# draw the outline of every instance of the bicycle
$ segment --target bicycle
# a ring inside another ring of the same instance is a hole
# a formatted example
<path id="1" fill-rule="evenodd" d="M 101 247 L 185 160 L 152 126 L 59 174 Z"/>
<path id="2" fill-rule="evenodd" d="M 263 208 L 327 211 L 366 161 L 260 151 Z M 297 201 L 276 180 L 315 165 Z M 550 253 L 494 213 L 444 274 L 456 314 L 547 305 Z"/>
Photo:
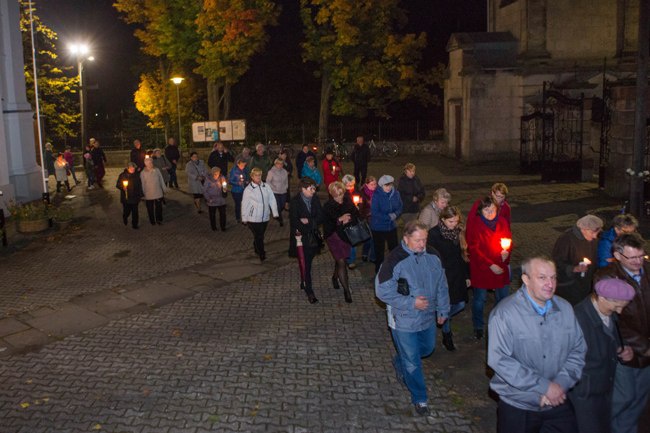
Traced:
<path id="1" fill-rule="evenodd" d="M 389 158 L 393 158 L 399 154 L 399 149 L 396 143 L 392 142 L 387 142 L 384 140 L 378 144 L 376 143 L 373 137 L 368 144 L 370 150 L 371 156 L 376 157 L 380 156 L 384 156 Z"/>
<path id="2" fill-rule="evenodd" d="M 349 158 L 350 154 L 350 150 L 347 145 L 343 142 L 339 143 L 335 139 L 331 139 L 331 140 L 324 142 L 328 145 L 322 147 L 324 148 L 323 153 L 324 157 L 324 153 L 327 149 L 331 149 L 336 159 L 340 161 L 344 160 Z"/>

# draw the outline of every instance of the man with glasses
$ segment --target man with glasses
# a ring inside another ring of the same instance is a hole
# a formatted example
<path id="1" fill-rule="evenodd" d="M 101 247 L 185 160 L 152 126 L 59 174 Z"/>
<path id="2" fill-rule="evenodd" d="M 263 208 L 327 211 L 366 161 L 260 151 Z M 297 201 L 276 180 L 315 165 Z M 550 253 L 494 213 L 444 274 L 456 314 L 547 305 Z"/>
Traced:
<path id="1" fill-rule="evenodd" d="M 553 249 L 552 257 L 557 269 L 557 294 L 565 299 L 575 306 L 591 292 L 592 280 L 596 269 L 597 257 L 598 236 L 603 226 L 603 221 L 595 215 L 586 215 L 578 220 L 575 225 L 569 229 L 558 238 Z"/>
<path id="2" fill-rule="evenodd" d="M 595 274 L 595 280 L 599 281 L 606 278 L 618 278 L 630 284 L 635 289 L 635 295 L 629 304 L 622 310 L 619 320 L 619 330 L 624 344 L 631 346 L 634 356 L 630 361 L 618 364 L 616 368 L 612 401 L 612 433 L 637 433 L 638 421 L 646 406 L 650 389 L 650 267 L 645 258 L 644 241 L 637 233 L 622 235 L 615 239 L 613 245 L 613 253 L 616 261 L 601 269 Z"/>

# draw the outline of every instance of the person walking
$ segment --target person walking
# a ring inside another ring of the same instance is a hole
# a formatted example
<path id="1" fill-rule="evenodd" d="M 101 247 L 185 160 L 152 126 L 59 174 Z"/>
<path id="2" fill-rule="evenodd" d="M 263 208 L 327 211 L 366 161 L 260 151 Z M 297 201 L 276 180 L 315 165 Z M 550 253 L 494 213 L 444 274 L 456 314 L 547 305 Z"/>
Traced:
<path id="1" fill-rule="evenodd" d="M 95 173 L 95 183 L 99 188 L 103 188 L 103 179 L 105 175 L 105 163 L 107 163 L 107 159 L 103 149 L 101 149 L 99 141 L 93 138 L 91 138 L 92 149 L 91 154 L 92 159 Z"/>
<path id="2" fill-rule="evenodd" d="M 603 221 L 595 215 L 587 215 L 577 220 L 574 226 L 558 237 L 553 248 L 552 257 L 555 262 L 558 274 L 557 291 L 558 295 L 570 302 L 574 306 L 581 301 L 591 292 L 593 276 L 597 268 L 597 239 L 603 225 Z"/>
<path id="3" fill-rule="evenodd" d="M 174 138 L 170 137 L 168 140 L 168 144 L 165 148 L 165 156 L 171 165 L 169 171 L 169 187 L 173 187 L 177 188 L 179 187 L 177 179 L 177 166 L 180 160 L 181 154 L 176 143 Z"/>
<path id="4" fill-rule="evenodd" d="M 278 221 L 280 226 L 283 226 L 282 210 L 283 210 L 288 199 L 289 175 L 284 166 L 284 162 L 281 158 L 277 158 L 274 162 L 274 166 L 269 171 L 267 175 L 267 183 L 273 192 L 275 197 L 279 213 Z"/>
<path id="5" fill-rule="evenodd" d="M 252 156 L 250 160 L 249 166 L 251 170 L 254 168 L 259 168 L 262 172 L 262 179 L 266 181 L 266 177 L 269 170 L 273 165 L 272 161 L 265 148 L 263 144 L 258 142 L 255 148 L 255 152 Z"/>
<path id="6" fill-rule="evenodd" d="M 432 201 L 421 210 L 417 218 L 430 229 L 438 225 L 440 213 L 447 207 L 451 199 L 451 194 L 444 188 L 440 188 L 433 192 Z"/>
<path id="7" fill-rule="evenodd" d="M 637 433 L 639 420 L 645 410 L 650 392 L 650 263 L 646 260 L 645 241 L 638 233 L 620 235 L 614 240 L 613 247 L 615 261 L 597 271 L 594 278 L 596 282 L 606 278 L 617 278 L 624 281 L 633 287 L 635 292 L 634 297 L 620 314 L 618 323 L 621 337 L 624 343 L 632 348 L 633 358 L 627 362 L 619 363 L 616 367 L 612 400 L 612 433 Z"/>
<path id="8" fill-rule="evenodd" d="M 368 165 L 371 159 L 370 150 L 368 146 L 365 142 L 363 136 L 358 136 L 353 149 L 350 155 L 350 159 L 353 163 L 353 170 L 355 179 L 357 185 L 362 185 L 366 183 Z"/>
<path id="9" fill-rule="evenodd" d="M 580 381 L 567 393 L 575 411 L 579 433 L 611 433 L 611 420 L 612 398 L 616 368 L 619 361 L 628 362 L 632 360 L 634 353 L 630 346 L 625 345 L 621 339 L 618 327 L 618 316 L 635 296 L 635 289 L 623 280 L 615 278 L 605 278 L 595 283 L 593 293 L 575 306 L 574 312 L 582 330 L 587 347 L 585 362 Z"/>
<path id="10" fill-rule="evenodd" d="M 478 215 L 473 218 L 474 223 L 469 224 L 469 219 L 466 233 L 469 255 L 470 277 L 473 288 L 472 318 L 474 329 L 474 335 L 476 339 L 482 339 L 484 332 L 484 307 L 488 291 L 495 291 L 495 305 L 509 294 L 510 272 L 510 250 L 502 246 L 501 239 L 511 239 L 510 227 L 506 220 L 499 217 L 497 213 L 497 206 L 491 197 L 487 195 L 479 204 L 477 208 Z"/>
<path id="11" fill-rule="evenodd" d="M 156 167 L 161 173 L 166 186 L 170 185 L 170 178 L 169 171 L 171 167 L 171 163 L 161 151 L 162 150 L 156 147 L 153 151 L 152 155 L 154 167 Z"/>
<path id="12" fill-rule="evenodd" d="M 262 263 L 266 258 L 264 242 L 264 237 L 268 222 L 272 214 L 274 218 L 279 218 L 279 215 L 275 198 L 271 189 L 266 183 L 262 181 L 262 170 L 254 167 L 251 171 L 251 181 L 245 189 L 243 194 L 242 203 L 242 223 L 250 229 L 253 235 L 253 241 L 254 251 Z"/>
<path id="13" fill-rule="evenodd" d="M 92 148 L 90 144 L 86 144 L 84 148 L 83 155 L 83 164 L 87 180 L 87 187 L 89 191 L 95 188 L 94 183 L 95 185 L 95 175 L 94 164 L 92 158 Z"/>
<path id="14" fill-rule="evenodd" d="M 75 171 L 75 165 L 74 156 L 71 150 L 71 146 L 66 144 L 65 148 L 64 157 L 68 165 L 68 169 L 72 177 L 75 182 L 75 185 L 79 185 L 80 183 L 81 182 L 77 179 Z"/>
<path id="15" fill-rule="evenodd" d="M 438 253 L 444 269 L 448 285 L 450 302 L 450 310 L 447 321 L 443 324 L 442 329 L 443 344 L 448 351 L 456 351 L 451 326 L 451 318 L 462 311 L 468 301 L 468 289 L 470 285 L 469 262 L 463 217 L 458 207 L 447 207 L 440 213 L 440 223 L 429 230 L 427 244 L 435 249 Z"/>
<path id="16" fill-rule="evenodd" d="M 47 176 L 55 176 L 55 170 L 54 163 L 56 158 L 53 153 L 53 148 L 51 143 L 47 142 L 45 145 L 45 150 L 43 155 L 45 168 L 47 171 Z"/>
<path id="17" fill-rule="evenodd" d="M 204 198 L 208 207 L 210 224 L 212 230 L 217 231 L 216 218 L 216 212 L 219 211 L 219 225 L 222 232 L 226 232 L 226 208 L 227 186 L 227 182 L 224 176 L 222 176 L 220 167 L 216 166 L 211 169 L 211 174 L 206 179 L 203 185 Z"/>
<path id="18" fill-rule="evenodd" d="M 328 190 L 330 197 L 328 201 L 323 205 L 323 233 L 324 237 L 335 263 L 334 272 L 332 278 L 332 282 L 334 289 L 339 289 L 342 285 L 344 293 L 344 298 L 347 303 L 351 303 L 352 301 L 346 261 L 349 255 L 351 246 L 344 231 L 346 226 L 357 224 L 359 220 L 358 210 L 347 193 L 342 183 L 337 181 L 330 184 Z"/>
<path id="19" fill-rule="evenodd" d="M 522 262 L 522 287 L 497 305 L 489 315 L 488 364 L 495 372 L 490 382 L 490 387 L 499 397 L 497 413 L 497 433 L 523 432 L 528 433 L 556 432 L 561 433 L 575 433 L 577 429 L 575 416 L 571 403 L 567 401 L 567 393 L 581 377 L 587 348 L 580 326 L 569 303 L 555 294 L 556 282 L 556 272 L 554 262 L 545 257 L 531 257 Z"/>
<path id="20" fill-rule="evenodd" d="M 136 173 L 136 165 L 130 161 L 123 172 L 119 175 L 116 183 L 116 187 L 120 192 L 120 201 L 123 207 L 123 213 L 122 217 L 124 225 L 127 225 L 129 216 L 131 216 L 132 229 L 139 229 L 139 214 L 138 207 L 143 195 L 142 185 L 140 175 Z"/>
<path id="21" fill-rule="evenodd" d="M 377 188 L 377 179 L 373 176 L 367 176 L 365 185 L 361 189 L 360 193 L 361 201 L 359 208 L 360 218 L 364 220 L 369 224 L 371 219 L 371 207 L 372 199 Z M 365 262 L 369 261 L 374 263 L 376 259 L 374 248 L 374 242 L 372 238 L 363 243 L 362 252 L 362 261 Z"/>
<path id="22" fill-rule="evenodd" d="M 396 219 L 402 214 L 402 201 L 399 193 L 393 188 L 394 178 L 389 175 L 382 175 L 378 182 L 379 188 L 374 192 L 371 205 L 371 213 L 370 226 L 374 243 L 375 255 L 376 259 L 375 264 L 375 273 L 377 273 L 384 259 L 386 246 L 387 244 L 389 252 L 398 246 L 397 229 Z"/>
<path id="23" fill-rule="evenodd" d="M 143 192 L 147 211 L 151 225 L 162 225 L 163 219 L 163 213 L 162 209 L 164 194 L 167 188 L 161 172 L 154 165 L 153 158 L 147 156 L 144 160 L 144 167 L 140 174 Z"/>
<path id="24" fill-rule="evenodd" d="M 130 161 L 136 164 L 137 169 L 135 170 L 140 173 L 144 168 L 146 152 L 142 147 L 142 142 L 138 139 L 133 140 L 133 147 L 130 153 Z"/>
<path id="25" fill-rule="evenodd" d="M 421 358 L 430 356 L 435 349 L 436 337 L 436 324 L 441 325 L 446 321 L 449 313 L 449 295 L 444 271 L 439 257 L 435 252 L 426 248 L 427 236 L 427 227 L 415 220 L 405 224 L 402 241 L 399 247 L 391 250 L 375 279 L 375 294 L 386 306 L 388 324 L 397 353 L 393 358 L 393 364 L 398 380 L 407 387 L 411 395 L 411 401 L 417 414 L 424 416 L 429 414 L 428 399 Z"/>
<path id="26" fill-rule="evenodd" d="M 296 172 L 299 177 L 302 177 L 302 173 L 303 167 L 306 161 L 306 158 L 310 156 L 316 158 L 315 153 L 310 149 L 313 144 L 303 145 L 301 150 L 296 157 L 296 161 L 295 164 L 296 168 Z"/>
<path id="27" fill-rule="evenodd" d="M 509 191 L 507 186 L 504 183 L 498 182 L 492 185 L 489 195 L 492 199 L 497 207 L 497 211 L 500 217 L 506 221 L 510 227 L 511 224 L 511 208 L 507 200 L 507 196 Z M 481 199 L 478 199 L 473 205 L 468 214 L 468 218 L 467 223 L 468 227 L 473 223 L 473 219 L 477 216 L 477 209 L 480 203 Z"/>
<path id="28" fill-rule="evenodd" d="M 69 182 L 67 173 L 68 171 L 68 165 L 64 157 L 64 153 L 58 153 L 56 160 L 54 163 L 54 170 L 56 182 L 56 192 L 59 193 L 61 189 L 63 183 L 69 193 L 71 189 Z"/>
<path id="29" fill-rule="evenodd" d="M 416 166 L 411 163 L 407 163 L 404 167 L 403 175 L 398 180 L 397 188 L 403 203 L 403 209 L 402 218 L 405 223 L 417 218 L 420 211 L 420 204 L 425 196 L 425 190 L 420 180 L 416 174 Z"/>
<path id="30" fill-rule="evenodd" d="M 611 228 L 606 231 L 602 232 L 598 244 L 598 260 L 597 267 L 599 268 L 606 267 L 609 263 L 614 262 L 612 247 L 614 240 L 619 236 L 626 233 L 635 233 L 639 224 L 637 219 L 632 214 L 619 214 L 614 217 L 612 221 Z"/>
<path id="31" fill-rule="evenodd" d="M 249 174 L 246 166 L 247 164 L 245 160 L 241 158 L 238 158 L 235 165 L 230 172 L 228 177 L 234 204 L 235 216 L 237 223 L 241 223 L 242 219 L 241 206 L 244 191 L 250 180 Z"/>
<path id="32" fill-rule="evenodd" d="M 186 165 L 185 169 L 188 180 L 189 193 L 193 194 L 195 208 L 197 209 L 197 213 L 202 213 L 201 204 L 201 200 L 203 197 L 203 184 L 207 176 L 207 173 L 205 165 L 202 160 L 199 159 L 197 152 L 191 152 L 190 159 Z"/>
<path id="33" fill-rule="evenodd" d="M 315 181 L 318 188 L 322 183 L 322 177 L 316 165 L 314 157 L 308 156 L 306 159 L 301 172 L 301 177 L 308 177 Z"/>
<path id="34" fill-rule="evenodd" d="M 334 154 L 332 148 L 327 148 L 325 152 L 325 157 L 322 162 L 323 177 L 323 181 L 326 188 L 329 188 L 329 185 L 334 182 L 339 181 L 342 172 L 342 168 L 340 163 L 334 158 Z"/>
<path id="35" fill-rule="evenodd" d="M 234 163 L 234 157 L 224 145 L 221 141 L 214 142 L 213 150 L 210 154 L 208 158 L 208 168 L 219 167 L 220 171 L 224 175 L 228 173 L 228 163 Z"/>
<path id="36" fill-rule="evenodd" d="M 346 190 L 346 194 L 359 210 L 359 205 L 354 201 L 355 191 L 355 179 L 352 175 L 348 174 L 342 177 L 341 182 Z M 353 270 L 357 268 L 356 261 L 356 247 L 353 245 L 351 245 L 349 255 L 346 261 L 349 270 Z M 360 196 L 357 195 L 357 200 L 360 200 Z"/>
<path id="37" fill-rule="evenodd" d="M 304 257 L 304 268 L 303 284 L 300 286 L 307 296 L 309 303 L 313 304 L 319 302 L 314 293 L 311 273 L 312 263 L 315 256 L 320 253 L 322 246 L 316 232 L 319 226 L 323 221 L 323 214 L 320 202 L 316 193 L 316 184 L 313 179 L 306 177 L 300 180 L 299 185 L 300 191 L 291 199 L 289 209 L 290 234 L 289 237 L 290 241 L 289 252 L 289 257 L 297 257 L 297 243 L 296 236 L 299 235 L 301 239 Z"/>

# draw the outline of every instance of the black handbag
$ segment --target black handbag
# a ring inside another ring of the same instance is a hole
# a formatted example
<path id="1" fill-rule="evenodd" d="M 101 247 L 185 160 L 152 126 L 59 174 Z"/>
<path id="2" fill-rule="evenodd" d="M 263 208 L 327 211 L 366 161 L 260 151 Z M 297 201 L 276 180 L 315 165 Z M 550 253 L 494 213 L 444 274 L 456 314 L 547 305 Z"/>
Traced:
<path id="1" fill-rule="evenodd" d="M 318 228 L 314 228 L 308 232 L 304 237 L 303 242 L 305 246 L 313 250 L 321 250 L 324 246 L 324 242 L 322 234 Z"/>
<path id="2" fill-rule="evenodd" d="M 348 226 L 344 228 L 344 232 L 349 241 L 349 243 L 353 246 L 363 243 L 372 238 L 370 229 L 368 225 L 365 221 L 361 220 L 357 224 Z"/>

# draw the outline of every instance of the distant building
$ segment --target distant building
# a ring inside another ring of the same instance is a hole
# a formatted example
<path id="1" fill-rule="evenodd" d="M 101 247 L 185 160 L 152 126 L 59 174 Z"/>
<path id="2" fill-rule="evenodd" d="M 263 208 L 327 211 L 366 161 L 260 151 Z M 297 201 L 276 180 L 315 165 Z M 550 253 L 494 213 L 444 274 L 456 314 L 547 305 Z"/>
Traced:
<path id="1" fill-rule="evenodd" d="M 459 158 L 470 160 L 504 158 L 520 162 L 523 171 L 540 172 L 543 180 L 579 180 L 600 174 L 600 182 L 613 194 L 625 193 L 627 186 L 625 170 L 631 166 L 634 122 L 636 56 L 639 0 L 488 0 L 488 33 L 454 33 L 448 42 L 449 62 L 444 88 L 446 153 Z"/>
<path id="2" fill-rule="evenodd" d="M 2 44 L 0 44 L 0 94 L 2 109 L 0 116 L 0 189 L 3 193 L 0 203 L 0 208 L 5 208 L 8 201 L 14 198 L 21 201 L 27 201 L 40 198 L 43 191 L 41 169 L 36 161 L 35 132 L 32 108 L 26 98 L 23 51 L 21 34 L 19 28 L 19 3 L 14 0 L 0 0 L 0 31 Z"/>

